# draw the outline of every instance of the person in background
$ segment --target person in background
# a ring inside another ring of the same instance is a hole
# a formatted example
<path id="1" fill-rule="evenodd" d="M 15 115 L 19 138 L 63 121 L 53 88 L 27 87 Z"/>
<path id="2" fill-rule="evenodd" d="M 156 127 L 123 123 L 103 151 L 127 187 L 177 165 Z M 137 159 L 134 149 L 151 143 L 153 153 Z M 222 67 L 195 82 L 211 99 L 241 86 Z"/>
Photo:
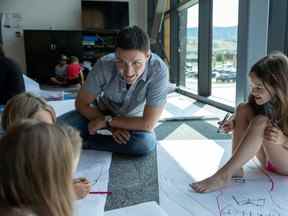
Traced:
<path id="1" fill-rule="evenodd" d="M 67 76 L 66 85 L 69 85 L 78 84 L 78 83 L 82 85 L 84 81 L 84 79 L 81 66 L 79 63 L 79 59 L 77 57 L 73 56 L 70 57 L 71 61 L 67 68 Z"/>
<path id="2" fill-rule="evenodd" d="M 136 26 L 133 26 L 122 29 L 117 36 L 115 47 L 115 52 L 107 55 L 98 60 L 93 69 L 88 75 L 86 80 L 79 92 L 76 101 L 76 110 L 59 117 L 59 120 L 71 125 L 79 129 L 83 138 L 88 140 L 83 148 L 110 151 L 120 153 L 140 156 L 145 155 L 153 151 L 156 147 L 157 140 L 153 131 L 154 127 L 160 116 L 165 106 L 168 89 L 168 69 L 165 63 L 155 54 L 151 53 L 149 37 L 143 30 Z M 99 130 L 107 127 L 111 131 L 112 136 L 98 134 Z"/>
<path id="3" fill-rule="evenodd" d="M 93 62 L 87 61 L 83 61 L 81 65 L 82 69 L 82 72 L 83 74 L 84 79 L 85 81 L 89 73 L 92 69 L 93 68 L 92 63 Z"/>
<path id="4" fill-rule="evenodd" d="M 60 85 L 64 85 L 66 84 L 67 76 L 67 69 L 68 65 L 67 63 L 68 59 L 67 56 L 62 54 L 60 57 L 59 62 L 55 67 L 54 75 L 51 77 L 50 78 L 50 82 L 53 84 Z"/>
<path id="5" fill-rule="evenodd" d="M 36 96 L 29 92 L 25 92 L 15 96 L 8 101 L 4 109 L 2 117 L 2 122 L 1 120 L 2 127 L 5 131 L 9 129 L 13 124 L 24 119 L 36 119 L 40 121 L 52 124 L 56 123 L 56 115 L 53 107 L 48 104 L 43 98 Z M 77 199 L 81 199 L 87 196 L 88 193 L 90 192 L 91 186 L 90 182 L 84 178 L 80 178 L 84 181 L 80 181 L 77 178 L 73 180 L 74 184 L 73 184 Z M 68 131 L 69 136 L 73 145 L 81 145 L 82 141 L 77 133 L 75 136 L 75 131 L 73 128 L 66 126 Z"/>
<path id="6" fill-rule="evenodd" d="M 8 100 L 15 95 L 25 91 L 24 78 L 23 80 L 22 72 L 19 65 L 16 62 L 9 58 L 5 56 L 2 44 L 0 44 L 0 105 L 5 105 Z"/>
<path id="7" fill-rule="evenodd" d="M 4 136 L 0 140 L 0 174 L 0 199 L 1 209 L 6 209 L 8 210 L 20 208 L 26 208 L 37 215 L 62 216 L 73 216 L 73 202 L 75 199 L 72 183 L 72 175 L 76 167 L 79 160 L 81 148 L 81 142 L 76 146 L 73 145 L 64 126 L 59 126 L 55 124 L 50 124 L 33 119 L 18 122 L 9 128 Z"/>

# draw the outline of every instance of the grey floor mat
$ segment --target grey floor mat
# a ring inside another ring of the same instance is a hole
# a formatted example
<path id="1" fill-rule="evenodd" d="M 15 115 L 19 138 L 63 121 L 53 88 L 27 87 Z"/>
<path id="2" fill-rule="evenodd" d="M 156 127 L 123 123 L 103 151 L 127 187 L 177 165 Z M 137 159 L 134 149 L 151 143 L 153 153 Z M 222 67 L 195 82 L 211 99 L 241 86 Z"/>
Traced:
<path id="1" fill-rule="evenodd" d="M 105 211 L 149 201 L 154 201 L 159 202 L 159 191 L 158 182 L 157 163 L 157 159 L 156 150 L 150 154 L 146 156 L 142 157 L 134 157 L 116 154 L 113 154 L 111 167 L 110 168 L 110 179 L 108 187 L 108 190 L 112 192 L 112 195 L 108 196 L 106 202 Z"/>

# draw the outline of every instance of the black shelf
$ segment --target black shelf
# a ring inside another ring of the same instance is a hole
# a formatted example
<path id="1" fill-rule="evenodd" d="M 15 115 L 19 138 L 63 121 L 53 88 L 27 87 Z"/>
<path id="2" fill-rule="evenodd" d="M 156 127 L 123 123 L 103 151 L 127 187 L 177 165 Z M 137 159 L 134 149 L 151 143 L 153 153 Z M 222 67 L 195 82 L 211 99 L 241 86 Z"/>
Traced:
<path id="1" fill-rule="evenodd" d="M 82 33 L 82 42 L 83 60 L 88 60 L 94 63 L 101 57 L 109 53 L 114 51 L 115 47 L 115 39 L 118 32 L 117 30 L 110 30 L 96 29 L 92 29 L 94 30 L 90 30 L 84 31 Z"/>
<path id="2" fill-rule="evenodd" d="M 77 56 L 82 61 L 89 61 L 93 64 L 101 57 L 104 55 L 114 51 L 115 47 L 115 40 L 118 30 L 91 29 L 83 31 L 48 30 L 24 30 L 25 49 L 27 70 L 27 75 L 40 83 L 45 83 L 53 71 L 61 54 L 64 54 L 68 56 Z"/>

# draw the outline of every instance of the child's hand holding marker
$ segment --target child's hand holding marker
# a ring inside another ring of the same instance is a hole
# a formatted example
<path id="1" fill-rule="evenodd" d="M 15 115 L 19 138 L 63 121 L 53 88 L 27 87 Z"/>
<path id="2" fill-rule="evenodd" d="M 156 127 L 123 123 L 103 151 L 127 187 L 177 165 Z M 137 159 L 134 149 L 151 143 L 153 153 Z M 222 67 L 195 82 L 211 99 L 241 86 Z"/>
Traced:
<path id="1" fill-rule="evenodd" d="M 89 180 L 85 178 L 75 178 L 77 179 L 73 179 L 73 185 L 76 197 L 77 201 L 78 200 L 82 199 L 88 195 L 91 189 L 91 184 Z"/>
<path id="2" fill-rule="evenodd" d="M 228 112 L 225 116 L 223 120 L 218 122 L 219 126 L 217 132 L 218 133 L 222 132 L 227 133 L 231 132 L 233 130 L 234 126 L 234 121 L 232 117 L 234 116 L 229 114 L 231 113 Z"/>

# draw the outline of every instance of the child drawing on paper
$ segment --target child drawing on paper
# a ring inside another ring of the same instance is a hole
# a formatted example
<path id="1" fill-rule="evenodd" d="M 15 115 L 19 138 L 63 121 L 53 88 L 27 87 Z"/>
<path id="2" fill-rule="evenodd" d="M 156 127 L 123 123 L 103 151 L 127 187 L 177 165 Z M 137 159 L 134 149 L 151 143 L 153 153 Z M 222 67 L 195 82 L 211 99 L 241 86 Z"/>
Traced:
<path id="1" fill-rule="evenodd" d="M 233 147 L 231 159 L 220 169 L 212 176 L 204 180 L 192 184 L 191 187 L 197 192 L 210 192 L 221 188 L 227 185 L 233 176 L 243 176 L 242 166 L 255 156 L 257 157 L 263 167 L 270 171 L 274 172 L 280 175 L 288 175 L 288 58 L 283 54 L 279 52 L 274 52 L 258 61 L 251 69 L 249 76 L 251 83 L 251 91 L 248 102 L 240 104 L 237 108 L 233 117 L 225 121 L 222 126 L 224 132 L 233 132 Z"/>
<path id="2" fill-rule="evenodd" d="M 20 120 L 8 128 L 5 135 L 0 140 L 0 151 L 1 165 L 0 167 L 1 173 L 6 173 L 0 177 L 0 209 L 1 215 L 20 215 L 15 210 L 27 209 L 33 215 L 42 215 L 67 216 L 73 215 L 73 201 L 75 196 L 72 185 L 72 174 L 79 159 L 82 145 L 80 142 L 72 144 L 65 126 L 60 126 L 55 124 L 51 124 L 33 119 L 27 119 L 25 120 Z"/>
<path id="3" fill-rule="evenodd" d="M 13 97 L 8 101 L 5 107 L 2 117 L 1 123 L 4 130 L 8 130 L 12 125 L 24 119 L 35 119 L 39 121 L 44 122 L 51 124 L 56 123 L 56 115 L 53 107 L 48 104 L 44 99 L 33 94 L 28 92 L 24 92 Z M 76 197 L 76 199 L 82 199 L 86 197 L 89 193 L 91 189 L 91 184 L 88 179 L 84 178 L 73 179 L 73 185 Z M 71 143 L 75 146 L 81 145 L 82 141 L 80 137 L 79 132 L 68 126 L 65 126 L 70 139 Z"/>

